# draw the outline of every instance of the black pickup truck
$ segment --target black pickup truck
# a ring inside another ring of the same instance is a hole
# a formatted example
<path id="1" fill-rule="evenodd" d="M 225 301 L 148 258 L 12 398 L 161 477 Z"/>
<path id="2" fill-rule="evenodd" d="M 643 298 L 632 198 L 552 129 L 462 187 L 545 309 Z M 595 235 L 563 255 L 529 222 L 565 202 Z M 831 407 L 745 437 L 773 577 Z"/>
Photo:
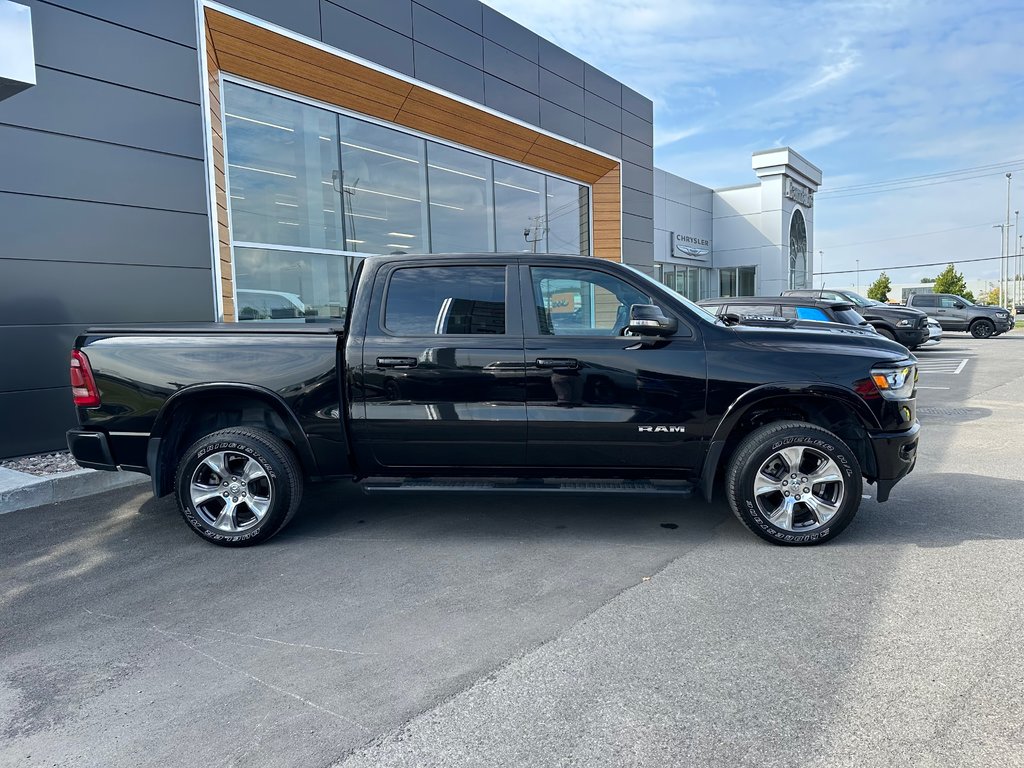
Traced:
<path id="1" fill-rule="evenodd" d="M 370 257 L 357 268 L 344 326 L 239 323 L 165 327 L 94 327 L 78 338 L 71 356 L 72 389 L 81 428 L 68 432 L 70 450 L 83 467 L 148 473 L 156 496 L 174 493 L 187 524 L 204 539 L 227 547 L 260 543 L 282 529 L 295 514 L 305 481 L 347 478 L 381 488 L 478 488 L 649 491 L 695 486 L 708 501 L 719 477 L 733 511 L 752 532 L 774 543 L 797 545 L 827 541 L 847 527 L 862 501 L 862 479 L 875 484 L 879 502 L 915 466 L 919 427 L 915 416 L 916 362 L 906 349 L 869 331 L 823 322 L 810 329 L 780 318 L 731 326 L 633 268 L 580 256 L 488 255 Z"/>

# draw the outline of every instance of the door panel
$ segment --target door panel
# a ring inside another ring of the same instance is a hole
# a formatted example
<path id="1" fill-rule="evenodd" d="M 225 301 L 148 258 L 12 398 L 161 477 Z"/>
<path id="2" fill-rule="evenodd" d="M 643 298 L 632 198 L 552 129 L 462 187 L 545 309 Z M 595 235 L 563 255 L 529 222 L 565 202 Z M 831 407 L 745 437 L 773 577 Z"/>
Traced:
<path id="1" fill-rule="evenodd" d="M 525 463 L 526 441 L 525 377 L 518 282 L 505 266 L 441 264 L 426 266 L 398 265 L 379 274 L 376 279 L 386 284 L 386 298 L 376 286 L 363 351 L 360 388 L 366 412 L 353 421 L 353 438 L 362 463 L 380 468 L 517 466 Z"/>
<path id="2" fill-rule="evenodd" d="M 640 288 L 599 269 L 522 267 L 526 363 L 527 411 L 529 421 L 528 460 L 532 466 L 640 467 L 696 469 L 702 460 L 704 447 L 702 437 L 706 392 L 706 362 L 702 339 L 684 323 L 676 336 L 646 347 L 638 338 L 618 335 L 632 303 L 652 303 Z"/>

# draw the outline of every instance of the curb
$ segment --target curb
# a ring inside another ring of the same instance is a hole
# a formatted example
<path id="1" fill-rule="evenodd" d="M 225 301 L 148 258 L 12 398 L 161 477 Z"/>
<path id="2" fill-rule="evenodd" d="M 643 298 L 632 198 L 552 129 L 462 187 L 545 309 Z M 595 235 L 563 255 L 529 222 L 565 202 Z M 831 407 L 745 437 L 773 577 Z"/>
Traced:
<path id="1" fill-rule="evenodd" d="M 71 500 L 118 488 L 149 483 L 148 476 L 130 472 L 114 472 L 83 469 L 46 477 L 40 477 L 0 467 L 0 514 Z"/>

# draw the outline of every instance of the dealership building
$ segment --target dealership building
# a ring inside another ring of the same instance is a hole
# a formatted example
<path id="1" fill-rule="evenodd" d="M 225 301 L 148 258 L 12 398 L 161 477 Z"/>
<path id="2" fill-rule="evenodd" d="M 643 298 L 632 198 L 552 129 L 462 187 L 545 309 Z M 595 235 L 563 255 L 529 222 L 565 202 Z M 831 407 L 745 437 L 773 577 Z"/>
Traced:
<path id="1" fill-rule="evenodd" d="M 810 284 L 814 196 L 821 171 L 787 147 L 754 154 L 749 186 L 713 190 L 653 167 L 653 104 L 648 98 L 476 0 L 264 0 L 129 2 L 102 0 L 0 0 L 0 345 L 9 361 L 0 374 L 0 458 L 58 449 L 73 421 L 66 357 L 76 335 L 88 324 L 203 321 L 252 322 L 291 320 L 336 322 L 344 316 L 353 267 L 365 254 L 519 251 L 581 254 L 636 265 L 692 299 L 769 292 Z"/>

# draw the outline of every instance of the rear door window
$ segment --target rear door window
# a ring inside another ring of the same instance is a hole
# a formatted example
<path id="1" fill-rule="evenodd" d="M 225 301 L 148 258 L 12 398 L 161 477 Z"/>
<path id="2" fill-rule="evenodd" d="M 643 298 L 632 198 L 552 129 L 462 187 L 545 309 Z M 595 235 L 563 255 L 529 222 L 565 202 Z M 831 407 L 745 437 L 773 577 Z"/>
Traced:
<path id="1" fill-rule="evenodd" d="M 506 327 L 506 268 L 502 266 L 468 266 L 409 267 L 397 268 L 390 277 L 385 300 L 384 327 L 393 334 L 405 336 L 504 334 Z"/>
<path id="2" fill-rule="evenodd" d="M 848 325 L 859 326 L 864 324 L 865 320 L 859 313 L 852 309 L 846 309 L 842 310 L 834 311 L 837 321 Z"/>
<path id="3" fill-rule="evenodd" d="M 728 311 L 731 313 L 743 316 L 780 316 L 778 305 L 770 304 L 730 304 Z"/>
<path id="4" fill-rule="evenodd" d="M 798 319 L 820 321 L 827 322 L 832 320 L 827 313 L 821 309 L 814 307 L 796 306 L 796 315 Z"/>

